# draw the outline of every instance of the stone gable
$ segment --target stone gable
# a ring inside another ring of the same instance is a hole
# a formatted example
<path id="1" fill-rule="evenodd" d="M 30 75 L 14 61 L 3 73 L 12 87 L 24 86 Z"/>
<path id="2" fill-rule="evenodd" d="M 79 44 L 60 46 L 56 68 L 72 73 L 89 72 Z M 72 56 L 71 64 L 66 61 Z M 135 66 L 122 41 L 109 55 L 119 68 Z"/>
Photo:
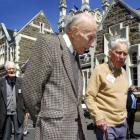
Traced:
<path id="1" fill-rule="evenodd" d="M 17 61 L 19 62 L 19 66 L 21 66 L 25 64 L 30 57 L 32 52 L 32 49 L 34 45 L 37 38 L 38 34 L 43 33 L 43 34 L 47 34 L 53 31 L 50 29 L 52 29 L 50 24 L 49 23 L 49 22 L 45 16 L 41 11 L 36 17 L 31 20 L 28 24 L 24 26 L 22 30 L 18 32 L 17 37 L 18 35 L 20 39 L 19 39 L 18 43 L 19 49 L 17 50 L 18 52 L 18 59 Z M 43 25 L 43 32 L 41 32 L 41 22 Z"/>
<path id="2" fill-rule="evenodd" d="M 100 30 L 97 34 L 97 43 L 96 54 L 99 53 L 103 53 L 104 49 L 104 35 L 105 33 L 109 33 L 109 27 L 122 23 L 123 23 L 123 27 L 124 27 L 128 26 L 129 28 L 129 35 L 130 43 L 131 45 L 138 44 L 140 43 L 140 33 L 139 26 L 140 22 L 138 18 L 137 17 L 133 17 L 133 16 L 130 11 L 123 6 L 118 2 L 119 3 L 114 4 L 109 11 L 106 16 L 102 24 L 102 30 Z"/>
<path id="3" fill-rule="evenodd" d="M 103 30 L 109 31 L 108 30 L 108 28 L 113 25 L 116 24 L 123 22 L 127 20 L 128 15 L 130 15 L 130 12 L 128 11 L 118 3 L 118 4 L 113 5 L 109 11 L 104 21 L 103 26 Z"/>
<path id="4" fill-rule="evenodd" d="M 21 38 L 19 45 L 20 47 L 20 51 L 19 55 L 20 59 L 19 57 L 19 62 L 22 62 L 23 63 L 27 61 L 31 55 L 32 49 L 33 45 L 34 47 L 35 41 L 29 40 L 31 39 Z"/>
<path id="5" fill-rule="evenodd" d="M 40 23 L 44 23 L 44 28 L 49 29 L 50 31 L 51 27 L 47 19 L 44 15 L 40 14 L 32 21 L 31 22 L 30 24 L 29 24 L 21 30 L 20 34 L 22 34 L 33 37 L 37 37 L 37 35 L 40 31 Z"/>
<path id="6" fill-rule="evenodd" d="M 52 28 L 51 27 L 50 24 L 48 20 L 44 15 L 40 14 L 40 15 L 36 17 L 36 19 L 32 22 L 35 24 L 39 26 L 40 26 L 40 22 L 44 23 L 46 25 L 44 27 L 48 29 Z"/>
<path id="7" fill-rule="evenodd" d="M 40 29 L 32 26 L 30 25 L 26 26 L 20 33 L 31 37 L 35 37 L 36 39 L 38 32 L 39 34 Z"/>

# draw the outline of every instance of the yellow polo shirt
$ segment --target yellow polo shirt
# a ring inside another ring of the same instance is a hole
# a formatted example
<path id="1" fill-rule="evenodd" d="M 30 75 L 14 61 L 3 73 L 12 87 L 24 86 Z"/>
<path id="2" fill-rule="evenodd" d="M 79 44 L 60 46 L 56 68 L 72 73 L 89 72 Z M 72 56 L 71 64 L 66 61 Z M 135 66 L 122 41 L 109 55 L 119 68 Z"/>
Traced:
<path id="1" fill-rule="evenodd" d="M 126 117 L 127 117 L 126 104 L 128 89 L 129 83 L 128 85 L 128 80 L 127 75 L 124 69 L 123 68 L 118 71 L 115 71 L 113 74 L 108 64 L 106 63 L 99 65 L 96 67 L 91 75 L 87 88 L 85 99 L 87 107 L 90 113 L 92 118 L 96 121 L 103 119 L 107 120 L 108 126 L 114 126 L 120 124 L 124 122 Z"/>

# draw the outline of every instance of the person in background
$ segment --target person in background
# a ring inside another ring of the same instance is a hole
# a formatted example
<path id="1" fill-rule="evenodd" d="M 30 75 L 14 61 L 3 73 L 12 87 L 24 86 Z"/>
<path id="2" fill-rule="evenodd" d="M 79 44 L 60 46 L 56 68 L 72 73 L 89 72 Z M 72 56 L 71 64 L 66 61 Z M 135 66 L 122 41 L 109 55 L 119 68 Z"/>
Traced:
<path id="1" fill-rule="evenodd" d="M 38 140 L 86 140 L 86 126 L 83 111 L 81 105 L 83 99 L 82 90 L 83 92 L 82 79 L 82 75 L 77 61 L 75 58 L 75 52 L 78 54 L 82 54 L 91 47 L 93 43 L 96 36 L 97 27 L 95 18 L 89 13 L 85 12 L 73 16 L 69 18 L 65 29 L 66 33 L 62 34 L 54 34 L 40 35 L 38 38 L 32 51 L 32 54 L 27 66 L 23 80 L 23 88 L 25 102 L 27 106 L 32 119 L 36 125 L 35 139 Z"/>
<path id="2" fill-rule="evenodd" d="M 108 63 L 104 63 L 97 66 L 96 66 L 91 75 L 87 88 L 85 99 L 87 107 L 91 116 L 95 121 L 96 127 L 96 134 L 97 140 L 104 140 L 104 138 L 108 140 L 126 140 L 127 124 L 126 120 L 127 116 L 126 104 L 128 88 L 128 80 L 126 72 L 123 68 L 126 59 L 128 54 L 129 43 L 126 39 L 120 38 L 118 39 L 112 39 L 109 44 L 109 50 Z"/>
<path id="3" fill-rule="evenodd" d="M 134 132 L 134 128 L 135 114 L 137 110 L 137 98 L 135 94 L 133 93 L 137 91 L 135 86 L 132 85 L 132 87 L 131 85 L 128 91 L 127 106 L 127 110 L 128 116 L 127 120 L 128 126 L 128 133 L 130 136 L 130 138 L 134 138 L 137 139 L 138 138 L 136 134 Z"/>
<path id="4" fill-rule="evenodd" d="M 27 113 L 29 112 L 25 113 L 24 120 L 24 130 L 23 133 L 25 137 L 29 132 L 28 131 L 28 125 L 29 117 L 29 113 Z"/>
<path id="5" fill-rule="evenodd" d="M 7 74 L 6 76 L 0 79 L 0 140 L 9 140 L 11 139 L 12 131 L 12 125 L 13 123 L 14 130 L 14 134 L 15 140 L 23 140 L 23 126 L 25 109 L 22 92 L 21 87 L 21 78 L 17 77 L 16 74 L 16 65 L 11 61 L 7 61 L 5 65 L 5 67 Z"/>

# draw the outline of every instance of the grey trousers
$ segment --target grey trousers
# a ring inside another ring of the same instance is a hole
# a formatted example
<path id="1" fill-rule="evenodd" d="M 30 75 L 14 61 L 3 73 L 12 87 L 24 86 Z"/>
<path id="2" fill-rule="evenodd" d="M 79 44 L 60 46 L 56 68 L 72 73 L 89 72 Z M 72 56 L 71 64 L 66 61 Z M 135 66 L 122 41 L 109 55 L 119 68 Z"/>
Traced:
<path id="1" fill-rule="evenodd" d="M 12 125 L 13 123 L 14 131 L 14 140 L 23 140 L 23 125 L 19 125 L 18 121 L 17 120 L 17 115 L 7 115 L 6 124 L 5 125 L 4 132 L 2 140 L 10 140 L 11 139 L 12 131 Z"/>
<path id="2" fill-rule="evenodd" d="M 108 127 L 107 134 L 104 134 L 102 130 L 100 128 L 96 128 L 95 132 L 96 130 L 96 136 L 97 140 L 126 140 L 127 132 L 127 122 L 123 122 L 125 123 L 118 125 L 114 127 Z"/>

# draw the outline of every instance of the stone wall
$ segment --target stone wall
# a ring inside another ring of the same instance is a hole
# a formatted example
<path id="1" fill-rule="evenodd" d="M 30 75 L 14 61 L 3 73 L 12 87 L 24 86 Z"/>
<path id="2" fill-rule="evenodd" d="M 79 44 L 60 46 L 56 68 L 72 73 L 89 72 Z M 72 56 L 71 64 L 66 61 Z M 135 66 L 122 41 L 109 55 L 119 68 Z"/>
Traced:
<path id="1" fill-rule="evenodd" d="M 30 24 L 25 27 L 20 33 L 28 36 L 35 37 L 36 38 L 38 33 L 40 33 L 40 28 L 39 28 L 32 26 L 31 22 Z M 44 27 L 47 29 L 50 29 L 51 28 L 48 21 L 47 21 L 46 17 L 40 14 L 40 15 L 35 18 L 32 22 L 34 25 L 40 26 L 40 22 L 43 23 L 44 23 Z"/>
<path id="2" fill-rule="evenodd" d="M 23 63 L 27 61 L 31 55 L 32 49 L 33 45 L 34 47 L 35 41 L 29 39 L 23 38 L 22 37 L 19 44 L 20 48 L 20 58 L 19 62 L 22 62 Z"/>
<path id="3" fill-rule="evenodd" d="M 129 26 L 129 35 L 130 43 L 131 45 L 138 44 L 140 43 L 140 34 L 139 27 L 140 21 L 137 19 L 139 18 L 133 17 L 133 14 L 132 16 L 129 10 L 128 10 L 119 3 L 118 3 L 114 5 L 113 5 L 108 13 L 105 18 L 102 25 L 102 30 L 97 33 L 97 45 L 96 52 L 97 50 L 96 54 L 98 54 L 102 52 L 103 52 L 104 48 L 103 50 L 104 40 L 104 34 L 109 32 L 109 27 L 113 25 L 116 25 L 120 23 L 124 23 L 123 24 L 124 27 Z"/>
<path id="4" fill-rule="evenodd" d="M 40 26 L 40 22 L 45 23 L 44 27 L 48 29 L 52 28 L 50 27 L 50 23 L 49 23 L 47 18 L 43 15 L 38 15 L 40 16 L 37 16 L 35 20 L 34 19 L 33 23 Z"/>
<path id="5" fill-rule="evenodd" d="M 38 33 L 39 33 L 40 29 L 29 25 L 25 27 L 20 33 L 28 36 L 36 38 Z"/>
<path id="6" fill-rule="evenodd" d="M 30 58 L 32 51 L 32 47 L 34 46 L 35 42 L 35 40 L 30 39 L 32 38 L 36 39 L 38 35 L 40 32 L 40 28 L 36 27 L 35 26 L 36 26 L 40 26 L 40 22 L 45 24 L 44 25 L 45 28 L 50 30 L 51 27 L 47 19 L 44 14 L 40 13 L 37 17 L 34 18 L 36 19 L 32 19 L 34 20 L 30 22 L 32 23 L 29 23 L 24 29 L 23 28 L 19 34 L 26 35 L 26 37 L 21 37 L 21 39 L 19 43 L 20 49 L 20 54 L 19 58 L 20 58 L 19 62 L 24 63 Z M 46 34 L 49 32 L 44 31 L 44 34 Z M 32 24 L 34 25 L 36 25 L 34 26 L 32 26 Z"/>

